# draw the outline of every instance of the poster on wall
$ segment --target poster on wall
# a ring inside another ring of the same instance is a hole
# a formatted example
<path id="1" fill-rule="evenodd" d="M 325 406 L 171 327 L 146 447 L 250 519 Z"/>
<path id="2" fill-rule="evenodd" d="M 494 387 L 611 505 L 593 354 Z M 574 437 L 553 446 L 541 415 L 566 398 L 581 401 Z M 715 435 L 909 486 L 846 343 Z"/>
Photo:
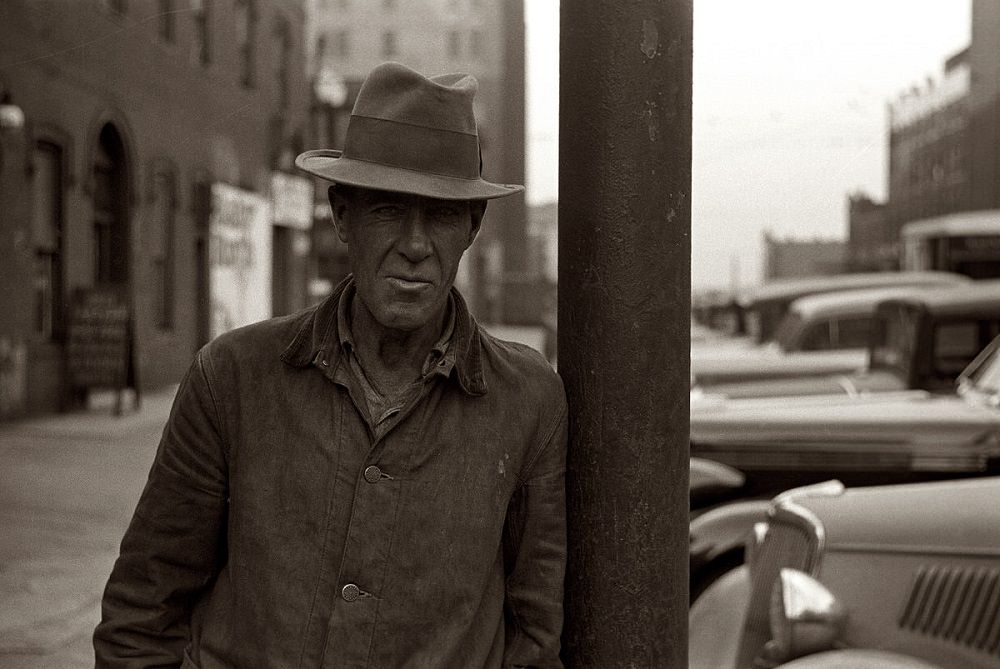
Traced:
<path id="1" fill-rule="evenodd" d="M 229 330 L 268 318 L 272 315 L 271 295 L 272 237 L 269 200 L 264 196 L 228 185 L 212 184 L 212 205 L 209 223 L 210 236 L 209 251 L 210 293 L 210 336 L 213 338 Z"/>

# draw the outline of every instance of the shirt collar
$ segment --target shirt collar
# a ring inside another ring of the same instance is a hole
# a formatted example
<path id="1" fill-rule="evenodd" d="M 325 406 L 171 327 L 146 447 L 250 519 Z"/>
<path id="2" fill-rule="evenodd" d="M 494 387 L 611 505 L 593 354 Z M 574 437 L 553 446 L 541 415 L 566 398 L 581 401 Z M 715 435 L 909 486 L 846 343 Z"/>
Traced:
<path id="1" fill-rule="evenodd" d="M 447 375 L 454 363 L 454 356 L 447 355 L 455 327 L 455 299 L 449 294 L 446 308 L 447 317 L 441 335 L 433 345 L 421 368 L 421 376 L 425 376 L 432 371 Z M 353 301 L 356 296 L 356 286 L 348 285 L 342 293 L 337 303 L 337 335 L 344 354 L 353 355 L 355 344 L 351 321 L 351 310 Z"/>
<path id="2" fill-rule="evenodd" d="M 352 275 L 348 275 L 325 300 L 307 312 L 294 337 L 281 355 L 283 361 L 295 367 L 318 366 L 331 378 L 341 361 L 345 344 L 353 344 L 347 324 L 347 311 L 355 286 Z M 487 390 L 483 369 L 482 343 L 478 325 L 472 316 L 461 294 L 453 287 L 449 295 L 450 315 L 443 333 L 433 350 L 440 356 L 436 359 L 452 361 L 460 386 L 469 395 L 483 395 Z"/>

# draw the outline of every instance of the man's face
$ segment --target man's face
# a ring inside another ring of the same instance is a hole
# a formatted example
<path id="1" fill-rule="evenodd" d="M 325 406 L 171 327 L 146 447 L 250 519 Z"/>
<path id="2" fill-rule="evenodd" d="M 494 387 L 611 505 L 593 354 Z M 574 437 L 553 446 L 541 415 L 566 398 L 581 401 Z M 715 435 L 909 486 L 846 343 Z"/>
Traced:
<path id="1" fill-rule="evenodd" d="M 365 189 L 349 189 L 346 195 L 333 188 L 331 195 L 331 204 L 340 239 L 348 244 L 348 256 L 359 296 L 369 312 L 382 327 L 403 331 L 414 331 L 426 326 L 437 327 L 442 314 L 463 253 L 469 247 L 478 231 L 484 207 L 482 202 L 440 200 L 416 195 Z"/>

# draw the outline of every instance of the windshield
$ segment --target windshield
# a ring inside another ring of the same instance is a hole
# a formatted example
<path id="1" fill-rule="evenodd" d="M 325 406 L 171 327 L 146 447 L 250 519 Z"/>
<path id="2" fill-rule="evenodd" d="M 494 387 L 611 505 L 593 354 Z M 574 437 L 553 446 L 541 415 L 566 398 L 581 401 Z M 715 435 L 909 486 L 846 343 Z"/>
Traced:
<path id="1" fill-rule="evenodd" d="M 896 306 L 889 309 L 881 310 L 876 325 L 876 332 L 870 358 L 870 366 L 874 369 L 879 368 L 892 370 L 898 373 L 904 378 L 909 379 L 911 362 L 917 338 L 918 319 L 916 313 L 901 306 Z"/>
<path id="2" fill-rule="evenodd" d="M 971 366 L 966 377 L 977 390 L 983 393 L 990 394 L 1000 393 L 1000 353 L 1000 338 L 996 338 L 992 343 Z"/>

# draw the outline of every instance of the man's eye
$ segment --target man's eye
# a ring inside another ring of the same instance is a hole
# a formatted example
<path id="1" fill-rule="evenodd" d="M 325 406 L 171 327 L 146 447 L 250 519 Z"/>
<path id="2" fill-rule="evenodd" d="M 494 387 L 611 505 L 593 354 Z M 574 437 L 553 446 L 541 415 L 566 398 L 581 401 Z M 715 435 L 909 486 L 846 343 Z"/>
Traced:
<path id="1" fill-rule="evenodd" d="M 381 205 L 372 209 L 372 213 L 377 216 L 383 217 L 394 216 L 398 215 L 402 207 L 395 205 Z"/>
<path id="2" fill-rule="evenodd" d="M 461 213 L 458 207 L 442 206 L 440 207 L 435 207 L 430 210 L 430 215 L 439 219 L 448 219 L 458 217 Z"/>

